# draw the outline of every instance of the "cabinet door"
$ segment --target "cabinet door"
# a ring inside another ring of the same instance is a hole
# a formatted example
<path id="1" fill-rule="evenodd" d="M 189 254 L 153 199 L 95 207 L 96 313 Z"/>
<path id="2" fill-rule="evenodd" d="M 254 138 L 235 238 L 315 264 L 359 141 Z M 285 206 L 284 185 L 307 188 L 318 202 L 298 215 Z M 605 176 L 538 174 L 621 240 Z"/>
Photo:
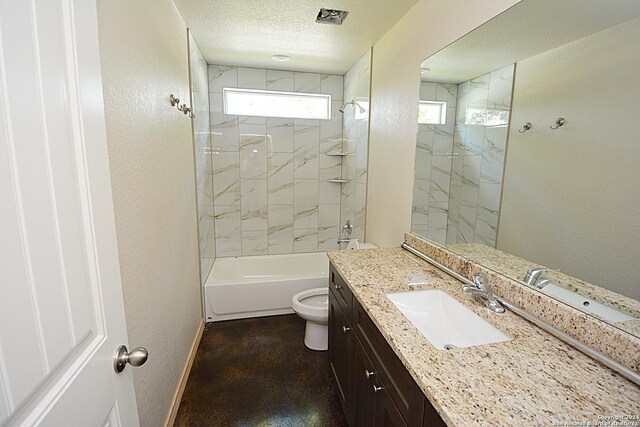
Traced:
<path id="1" fill-rule="evenodd" d="M 383 387 L 375 392 L 375 423 L 371 424 L 372 426 L 379 427 L 407 427 L 407 425 L 386 388 Z"/>
<path id="2" fill-rule="evenodd" d="M 352 293 L 345 281 L 340 275 L 332 264 L 330 264 L 330 288 L 334 293 L 338 302 L 348 317 L 348 321 L 350 319 L 352 307 Z"/>
<path id="3" fill-rule="evenodd" d="M 377 376 L 386 386 L 386 392 L 390 395 L 403 418 L 409 426 L 416 427 L 422 425 L 425 396 L 415 381 L 404 366 L 358 301 L 353 299 L 352 324 L 356 336 L 378 371 Z"/>
<path id="4" fill-rule="evenodd" d="M 445 423 L 435 409 L 431 404 L 428 399 L 425 399 L 424 417 L 422 427 L 446 427 Z"/>
<path id="5" fill-rule="evenodd" d="M 339 398 L 349 425 L 353 425 L 353 406 L 351 402 L 351 392 L 352 374 L 351 365 L 353 333 L 345 315 L 342 310 L 333 292 L 329 291 L 329 357 L 331 373 L 336 383 Z"/>
<path id="6" fill-rule="evenodd" d="M 374 425 L 375 411 L 375 395 L 374 386 L 379 387 L 376 383 L 378 380 L 375 369 L 372 363 L 357 337 L 353 341 L 353 370 L 354 374 L 353 387 L 353 396 L 355 419 L 355 427 L 370 427 Z"/>

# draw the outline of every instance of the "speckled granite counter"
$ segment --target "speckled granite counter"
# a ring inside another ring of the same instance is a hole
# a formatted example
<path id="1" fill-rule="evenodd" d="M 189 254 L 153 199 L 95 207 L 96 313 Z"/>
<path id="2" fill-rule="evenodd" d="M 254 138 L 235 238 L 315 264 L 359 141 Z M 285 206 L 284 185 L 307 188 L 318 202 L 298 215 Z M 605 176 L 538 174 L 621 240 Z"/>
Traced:
<path id="1" fill-rule="evenodd" d="M 435 408 L 449 426 L 548 426 L 574 422 L 595 425 L 605 416 L 640 415 L 640 388 L 587 356 L 510 312 L 500 315 L 493 314 L 460 290 L 461 283 L 400 248 L 329 252 L 328 256 L 362 305 Z M 434 348 L 383 294 L 390 292 L 397 292 L 432 288 L 445 290 L 476 313 L 513 338 L 508 342 L 444 351 Z M 625 425 L 640 425 L 640 419 L 636 419 Z"/>

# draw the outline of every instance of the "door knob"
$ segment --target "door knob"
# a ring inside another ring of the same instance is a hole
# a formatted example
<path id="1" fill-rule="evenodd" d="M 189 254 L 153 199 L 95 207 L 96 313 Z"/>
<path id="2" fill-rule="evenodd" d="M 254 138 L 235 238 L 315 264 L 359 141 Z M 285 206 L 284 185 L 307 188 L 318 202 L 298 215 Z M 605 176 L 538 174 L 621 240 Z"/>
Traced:
<path id="1" fill-rule="evenodd" d="M 148 357 L 148 351 L 144 347 L 140 347 L 134 348 L 130 353 L 125 345 L 122 345 L 117 348 L 114 358 L 113 366 L 116 373 L 119 373 L 123 371 L 127 364 L 127 363 L 135 367 L 141 366 L 147 361 Z"/>

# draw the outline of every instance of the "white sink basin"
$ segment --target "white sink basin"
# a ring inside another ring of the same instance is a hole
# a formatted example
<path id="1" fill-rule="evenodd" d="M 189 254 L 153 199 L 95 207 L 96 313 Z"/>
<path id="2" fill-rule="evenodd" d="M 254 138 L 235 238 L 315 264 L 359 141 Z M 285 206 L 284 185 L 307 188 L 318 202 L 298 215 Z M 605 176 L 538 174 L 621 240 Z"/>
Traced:
<path id="1" fill-rule="evenodd" d="M 582 311 L 599 317 L 604 320 L 611 322 L 621 322 L 634 319 L 634 317 L 591 299 L 585 297 L 579 294 L 566 289 L 560 286 L 550 283 L 541 289 L 542 292 Z"/>
<path id="2" fill-rule="evenodd" d="M 434 289 L 406 292 L 385 294 L 396 306 L 436 348 L 443 350 L 507 341 L 511 339 L 444 291 Z"/>

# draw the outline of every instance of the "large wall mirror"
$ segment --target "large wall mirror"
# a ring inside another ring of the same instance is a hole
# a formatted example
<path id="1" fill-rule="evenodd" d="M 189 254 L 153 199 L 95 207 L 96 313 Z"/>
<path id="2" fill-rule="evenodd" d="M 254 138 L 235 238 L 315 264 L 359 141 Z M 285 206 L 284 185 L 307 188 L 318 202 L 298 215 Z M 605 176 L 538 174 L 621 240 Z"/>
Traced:
<path id="1" fill-rule="evenodd" d="M 524 0 L 421 63 L 421 75 L 412 221 L 412 232 L 447 247 L 565 303 L 640 337 L 640 110 L 640 3 L 636 0 Z M 537 267 L 559 270 L 526 273 Z"/>

